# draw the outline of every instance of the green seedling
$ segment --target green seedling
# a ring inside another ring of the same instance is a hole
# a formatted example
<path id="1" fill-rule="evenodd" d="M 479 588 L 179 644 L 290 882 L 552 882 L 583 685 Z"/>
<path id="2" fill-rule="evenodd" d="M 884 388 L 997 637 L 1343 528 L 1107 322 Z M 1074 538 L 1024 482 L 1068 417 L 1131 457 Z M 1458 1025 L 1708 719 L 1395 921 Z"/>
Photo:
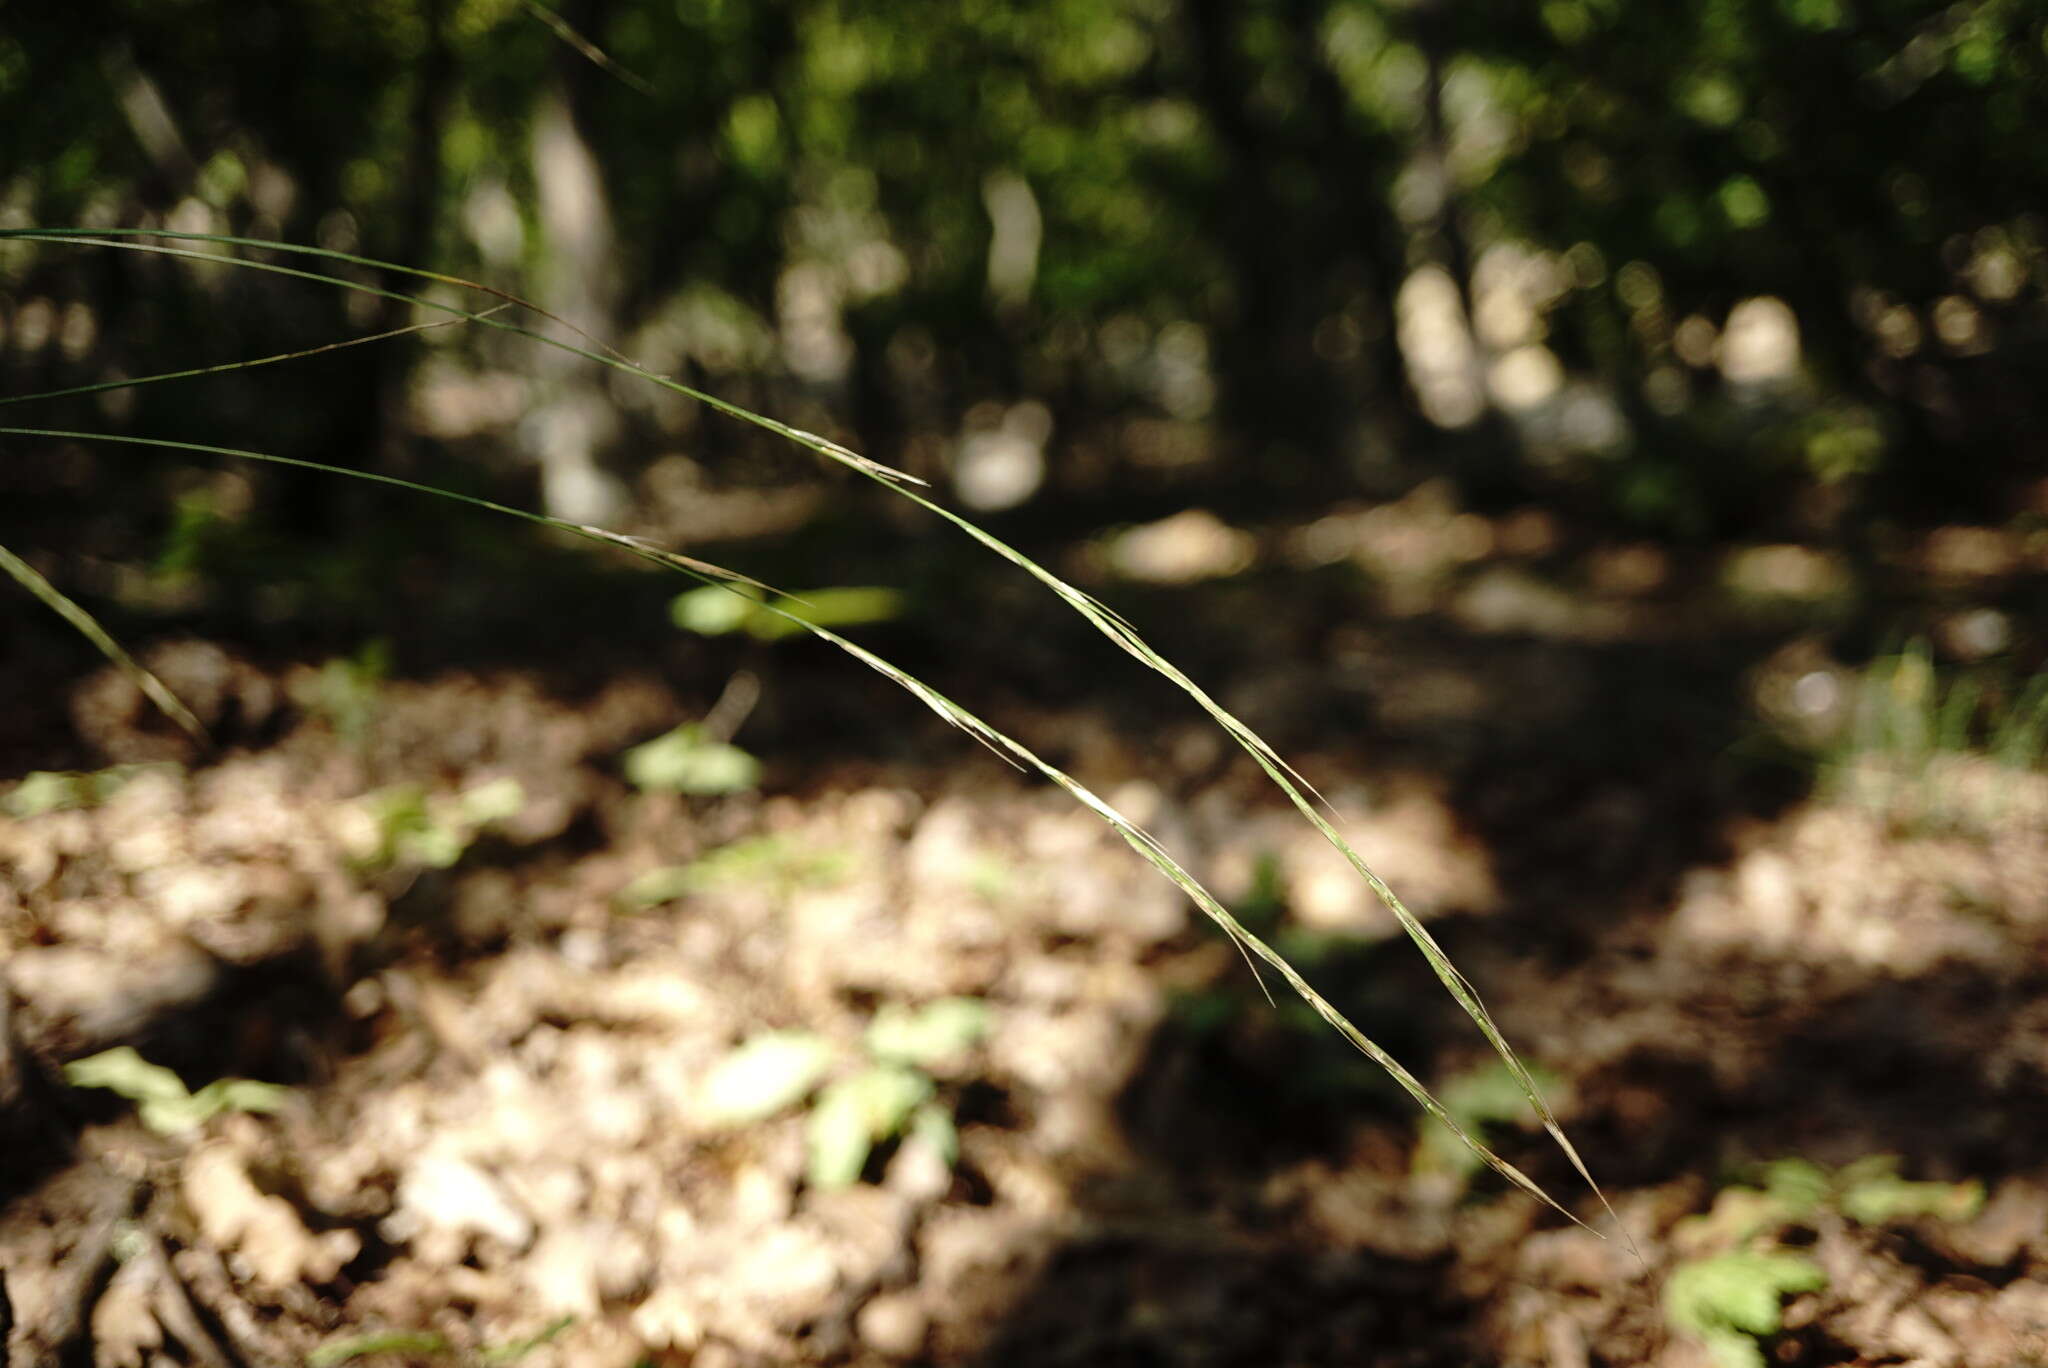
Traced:
<path id="1" fill-rule="evenodd" d="M 955 1061 L 986 1036 L 992 1023 L 987 1003 L 975 998 L 949 997 L 914 1010 L 898 1003 L 882 1006 L 865 1033 L 865 1047 L 876 1059 L 928 1069 L 938 1068 Z"/>
<path id="2" fill-rule="evenodd" d="M 171 526 L 166 535 L 163 547 L 152 569 L 156 575 L 169 579 L 190 578 L 206 567 L 226 525 L 216 496 L 209 490 L 190 490 L 179 496 L 174 503 Z"/>
<path id="3" fill-rule="evenodd" d="M 1680 1221 L 1673 1231 L 1673 1245 L 1697 1253 L 1673 1269 L 1664 1289 L 1665 1315 L 1673 1329 L 1702 1340 L 1725 1368 L 1761 1368 L 1765 1361 L 1758 1340 L 1782 1329 L 1781 1297 L 1824 1287 L 1825 1275 L 1809 1258 L 1777 1246 L 1780 1233 L 1833 1212 L 1853 1223 L 1872 1226 L 1925 1217 L 1965 1220 L 1980 1208 L 1983 1198 L 1981 1183 L 1910 1182 L 1897 1176 L 1897 1158 L 1880 1155 L 1857 1161 L 1833 1172 L 1800 1158 L 1774 1161 L 1759 1168 L 1757 1185 L 1731 1185 L 1718 1193 L 1709 1212 Z"/>
<path id="4" fill-rule="evenodd" d="M 728 1054 L 706 1074 L 700 1085 L 698 1107 L 703 1118 L 715 1126 L 736 1128 L 763 1120 L 807 1097 L 829 1072 L 837 1052 L 820 1036 L 799 1030 L 757 1034 Z"/>
<path id="5" fill-rule="evenodd" d="M 138 1117 L 150 1130 L 167 1135 L 185 1133 L 226 1112 L 276 1112 L 289 1091 L 281 1086 L 238 1078 L 218 1079 L 192 1094 L 173 1071 L 147 1062 L 131 1047 L 123 1046 L 65 1064 L 64 1079 L 74 1087 L 107 1089 L 138 1104 Z"/>
<path id="6" fill-rule="evenodd" d="M 1518 1125 L 1529 1119 L 1525 1101 L 1516 1077 L 1498 1063 L 1489 1063 L 1455 1076 L 1437 1092 L 1441 1103 L 1466 1133 L 1485 1140 L 1502 1125 Z M 1449 1174 L 1461 1191 L 1486 1165 L 1447 1127 L 1426 1116 L 1418 1119 L 1418 1145 L 1413 1163 L 1417 1172 Z M 1558 1087 L 1560 1081 L 1547 1070 L 1531 1065 L 1531 1074 L 1546 1093 Z"/>
<path id="7" fill-rule="evenodd" d="M 1014 863 L 991 851 L 978 851 L 968 863 L 967 884 L 976 897 L 992 905 L 1001 905 L 1015 894 L 1023 882 L 1022 872 Z"/>
<path id="8" fill-rule="evenodd" d="M 685 724 L 657 738 L 625 752 L 625 773 L 630 782 L 644 791 L 680 793 L 695 796 L 716 796 L 746 791 L 758 786 L 762 764 L 746 751 L 706 734 L 698 724 Z"/>
<path id="9" fill-rule="evenodd" d="M 785 837 L 770 835 L 741 840 L 715 849 L 689 864 L 657 867 L 638 876 L 617 895 L 621 906 L 640 910 L 694 894 L 734 887 L 766 887 L 783 896 L 802 888 L 829 887 L 844 880 L 852 861 L 843 849 L 804 846 Z"/>
<path id="10" fill-rule="evenodd" d="M 487 827 L 517 815 L 525 803 L 523 787 L 513 778 L 490 781 L 450 799 L 430 797 L 419 785 L 405 784 L 382 790 L 366 800 L 376 833 L 376 846 L 362 861 L 366 867 L 378 870 L 405 867 L 443 869 L 454 867 Z"/>
<path id="11" fill-rule="evenodd" d="M 637 876 L 615 895 L 616 905 L 630 911 L 643 911 L 687 896 L 697 891 L 698 885 L 690 866 L 671 865 L 653 868 Z"/>
<path id="12" fill-rule="evenodd" d="M 28 818 L 51 812 L 92 808 L 103 804 L 134 778 L 153 769 L 176 774 L 177 766 L 162 764 L 129 764 L 88 772 L 35 771 L 26 775 L 0 804 L 9 815 L 18 818 Z"/>
<path id="13" fill-rule="evenodd" d="M 918 1069 L 879 1061 L 834 1082 L 821 1092 L 811 1110 L 807 1130 L 807 1178 L 812 1187 L 831 1191 L 856 1184 L 875 1145 L 900 1134 L 916 1119 L 925 1133 L 937 1132 L 949 1164 L 956 1146 L 951 1120 L 942 1110 L 926 1108 L 935 1087 L 930 1077 Z"/>
<path id="14" fill-rule="evenodd" d="M 1953 1183 L 1907 1180 L 1897 1175 L 1897 1157 L 1879 1154 L 1844 1166 L 1835 1176 L 1835 1203 L 1844 1216 L 1861 1225 L 1880 1226 L 1926 1218 L 1947 1221 L 1968 1220 L 1981 1209 L 1984 1199 L 1983 1185 L 1974 1179 Z"/>
<path id="15" fill-rule="evenodd" d="M 752 1037 L 707 1072 L 699 1087 L 698 1112 L 716 1127 L 738 1127 L 764 1120 L 816 1093 L 807 1118 L 807 1179 L 814 1188 L 832 1190 L 856 1184 L 875 1146 L 904 1134 L 929 1145 L 949 1164 L 957 1157 L 957 1135 L 950 1112 L 934 1100 L 936 1085 L 931 1072 L 958 1060 L 987 1034 L 990 1023 L 987 1005 L 975 999 L 947 997 L 915 1010 L 894 1004 L 880 1011 L 867 1029 L 858 1063 L 828 1083 L 824 1081 L 844 1055 L 823 1038 L 807 1032 L 772 1032 Z"/>
<path id="16" fill-rule="evenodd" d="M 1941 671 L 1926 641 L 1914 639 L 1896 653 L 1875 659 L 1856 680 L 1844 733 L 1821 765 L 1833 790 L 1850 801 L 1890 817 L 1968 828 L 1997 818 L 2010 793 L 1986 765 L 2021 771 L 2040 768 L 2048 751 L 2048 671 L 2016 683 L 1995 668 Z M 1981 766 L 1973 777 L 1969 760 Z"/>
<path id="17" fill-rule="evenodd" d="M 368 737 L 375 722 L 382 685 L 391 675 L 393 659 L 389 640 L 376 637 L 365 644 L 353 657 L 330 659 L 319 671 L 306 704 L 311 712 L 327 721 L 339 737 L 350 746 L 360 746 Z"/>
<path id="18" fill-rule="evenodd" d="M 1765 1368 L 1766 1360 L 1758 1339 L 1775 1334 L 1782 1328 L 1782 1300 L 1785 1295 L 1818 1290 L 1826 1285 L 1825 1273 L 1809 1259 L 1792 1253 L 1737 1251 L 1681 1264 L 1668 1278 L 1664 1291 L 1665 1317 L 1674 1328 L 1703 1341 L 1722 1368 Z"/>

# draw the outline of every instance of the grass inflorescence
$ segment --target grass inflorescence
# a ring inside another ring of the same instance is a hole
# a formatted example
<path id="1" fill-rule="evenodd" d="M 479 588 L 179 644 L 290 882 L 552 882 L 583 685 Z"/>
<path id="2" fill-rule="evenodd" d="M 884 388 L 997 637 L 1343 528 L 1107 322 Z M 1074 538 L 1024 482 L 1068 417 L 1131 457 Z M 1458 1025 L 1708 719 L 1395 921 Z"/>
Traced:
<path id="1" fill-rule="evenodd" d="M 1033 578 L 1123 651 L 1185 693 L 1246 752 L 1387 906 L 1448 991 L 1484 1035 L 1519 1092 L 1576 1171 L 1606 1203 L 1526 1066 L 1512 1049 L 1473 989 L 1419 920 L 1332 824 L 1314 790 L 1265 741 L 1147 643 L 1129 620 L 919 489 L 922 482 L 831 441 L 645 369 L 554 315 L 501 290 L 439 273 L 325 249 L 232 236 L 137 229 L 63 229 L 0 229 L 0 237 L 203 260 L 309 281 L 402 303 L 461 322 L 517 334 L 701 402 L 719 413 L 774 433 L 895 492 Z M 947 721 L 1010 763 L 1054 782 L 1114 829 L 1133 849 L 1190 897 L 1240 949 L 1255 972 L 1262 961 L 1323 1020 L 1378 1065 L 1474 1155 L 1517 1187 L 1576 1221 L 1548 1192 L 1487 1147 L 1411 1073 L 1310 985 L 1282 955 L 1246 927 L 1152 836 L 1080 782 L 934 688 L 798 610 L 798 602 L 749 595 L 753 619 L 824 640 L 898 684 Z M 353 478 L 456 501 L 617 547 L 710 586 L 767 590 L 747 577 L 626 535 L 391 476 L 255 450 L 152 437 L 5 425 L 0 435 L 88 442 L 256 461 Z M 475 312 L 432 298 L 388 290 L 336 274 L 233 253 L 254 250 L 481 292 L 497 302 Z M 136 386 L 286 361 L 336 346 L 373 342 L 393 335 L 389 331 L 316 349 L 0 400 L 13 405 L 117 386 Z M 581 340 L 575 343 L 501 318 L 507 307 L 524 310 Z M 74 604 L 63 612 L 118 661 L 120 649 Z"/>

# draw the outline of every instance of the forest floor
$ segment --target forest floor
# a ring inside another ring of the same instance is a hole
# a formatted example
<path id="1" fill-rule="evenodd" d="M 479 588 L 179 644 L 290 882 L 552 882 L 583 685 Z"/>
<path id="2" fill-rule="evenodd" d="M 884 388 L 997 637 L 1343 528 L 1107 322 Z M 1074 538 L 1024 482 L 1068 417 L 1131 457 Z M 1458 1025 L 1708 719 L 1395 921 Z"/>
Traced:
<path id="1" fill-rule="evenodd" d="M 1027 664 L 989 710 L 1155 834 L 1585 1227 L 1468 1165 L 1373 1068 L 1292 1003 L 1270 1006 L 1233 946 L 1093 816 L 800 643 L 755 652 L 764 719 L 736 736 L 769 762 L 759 788 L 712 798 L 640 790 L 621 770 L 628 749 L 702 713 L 706 699 L 654 669 L 473 669 L 378 681 L 184 638 L 145 654 L 230 742 L 187 753 L 110 670 L 32 702 L 124 781 L 44 795 L 1 822 L 0 1267 L 14 1315 L 11 1364 L 889 1364 L 2018 1364 L 2048 1360 L 2048 787 L 2040 776 L 1949 753 L 1885 789 L 1752 782 L 1773 690 L 1831 677 L 1797 631 L 1736 637 L 1676 612 L 1627 550 L 1603 552 L 1574 598 L 1474 557 L 1439 598 L 1336 621 L 1297 596 L 1263 617 L 1226 583 L 1152 603 L 1193 641 L 1247 634 L 1219 690 L 1327 795 L 1353 841 L 1428 923 L 1529 1061 L 1612 1206 L 1611 1217 L 1504 1091 L 1487 1049 L 1386 913 L 1254 770 L 1160 698 L 1080 702 L 1070 675 L 1039 690 Z M 122 1043 L 200 1085 L 232 1076 L 286 1084 L 275 1108 L 180 1121 L 64 1081 L 64 1065 Z M 850 1183 L 820 1179 L 811 1149 L 851 1109 L 881 1132 Z M 1361 555 L 1402 530 L 1384 520 L 1322 529 Z M 908 1104 L 856 1091 L 881 1076 Z"/>

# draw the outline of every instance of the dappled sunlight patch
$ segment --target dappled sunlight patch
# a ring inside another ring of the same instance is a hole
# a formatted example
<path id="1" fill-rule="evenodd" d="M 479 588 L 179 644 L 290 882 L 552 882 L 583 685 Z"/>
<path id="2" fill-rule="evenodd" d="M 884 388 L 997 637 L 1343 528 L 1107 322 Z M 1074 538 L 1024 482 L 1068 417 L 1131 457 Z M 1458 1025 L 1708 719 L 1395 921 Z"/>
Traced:
<path id="1" fill-rule="evenodd" d="M 1256 540 L 1250 533 L 1231 527 L 1206 509 L 1190 509 L 1156 522 L 1129 529 L 1113 537 L 1107 555 L 1112 568 L 1126 578 L 1154 584 L 1181 585 L 1238 574 L 1252 565 L 1256 551 Z"/>
<path id="2" fill-rule="evenodd" d="M 1410 908 L 1425 919 L 1446 912 L 1483 913 L 1497 909 L 1502 900 L 1485 848 L 1462 829 L 1438 785 L 1425 780 L 1393 778 L 1384 785 L 1384 792 L 1369 804 L 1339 803 L 1336 823 L 1386 878 L 1397 881 Z M 1357 881 L 1347 861 L 1312 833 L 1291 834 L 1278 861 L 1291 918 L 1310 930 L 1377 940 L 1401 934 L 1398 923 Z"/>
<path id="3" fill-rule="evenodd" d="M 1743 547 L 1727 553 L 1723 560 L 1722 582 L 1727 592 L 1738 602 L 1761 607 L 1780 605 L 1830 606 L 1844 602 L 1855 586 L 1849 568 L 1838 554 L 1792 543 Z"/>
<path id="4" fill-rule="evenodd" d="M 1936 579 L 1965 582 L 2001 578 L 2017 571 L 2026 563 L 2020 539 L 2001 529 L 1986 526 L 1946 525 L 1928 532 L 1911 557 L 1911 564 L 1922 573 Z"/>
<path id="5" fill-rule="evenodd" d="M 1592 599 L 1569 588 L 1511 566 L 1491 566 L 1479 572 L 1463 585 L 1449 607 L 1451 618 L 1468 629 L 1482 634 L 1535 636 L 1561 640 L 1600 641 L 1624 638 L 1638 625 L 1638 618 L 1622 604 Z"/>
<path id="6" fill-rule="evenodd" d="M 1772 295 L 1741 300 L 1728 313 L 1719 342 L 1716 359 L 1724 377 L 1734 386 L 1760 388 L 1785 385 L 1796 379 L 1800 371 L 1801 353 L 1798 319 L 1789 305 Z"/>
<path id="7" fill-rule="evenodd" d="M 1350 561 L 1372 576 L 1385 612 L 1411 616 L 1436 606 L 1438 594 L 1460 569 L 1489 557 L 1496 549 L 1495 530 L 1487 518 L 1460 511 L 1450 483 L 1439 480 L 1421 484 L 1398 500 L 1366 507 L 1341 507 L 1289 533 L 1284 546 L 1291 561 L 1308 568 Z"/>
<path id="8" fill-rule="evenodd" d="M 2016 829 L 1998 852 L 1947 841 L 1900 842 L 1880 820 L 1853 808 L 1814 807 L 1797 816 L 1788 830 L 1740 856 L 1727 877 L 1703 875 L 1690 881 L 1673 917 L 1678 942 L 1706 952 L 1736 952 L 1797 961 L 1833 972 L 1873 970 L 1903 978 L 1924 974 L 1945 963 L 1995 969 L 2010 960 L 2014 936 L 2048 895 L 2048 860 L 2024 853 L 2026 838 Z"/>

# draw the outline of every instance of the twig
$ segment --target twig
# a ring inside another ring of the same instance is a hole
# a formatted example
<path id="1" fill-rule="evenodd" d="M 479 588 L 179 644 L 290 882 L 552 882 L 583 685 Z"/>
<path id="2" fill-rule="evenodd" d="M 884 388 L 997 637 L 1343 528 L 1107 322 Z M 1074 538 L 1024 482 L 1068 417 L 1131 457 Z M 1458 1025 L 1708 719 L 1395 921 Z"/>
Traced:
<path id="1" fill-rule="evenodd" d="M 85 1233 L 59 1269 L 46 1323 L 29 1333 L 41 1352 L 30 1357 L 32 1362 L 68 1362 L 88 1329 L 91 1309 L 113 1268 L 115 1240 L 125 1218 L 133 1215 L 142 1186 L 141 1180 L 128 1178 L 103 1170 L 107 1183 L 104 1194 L 88 1218 Z"/>

